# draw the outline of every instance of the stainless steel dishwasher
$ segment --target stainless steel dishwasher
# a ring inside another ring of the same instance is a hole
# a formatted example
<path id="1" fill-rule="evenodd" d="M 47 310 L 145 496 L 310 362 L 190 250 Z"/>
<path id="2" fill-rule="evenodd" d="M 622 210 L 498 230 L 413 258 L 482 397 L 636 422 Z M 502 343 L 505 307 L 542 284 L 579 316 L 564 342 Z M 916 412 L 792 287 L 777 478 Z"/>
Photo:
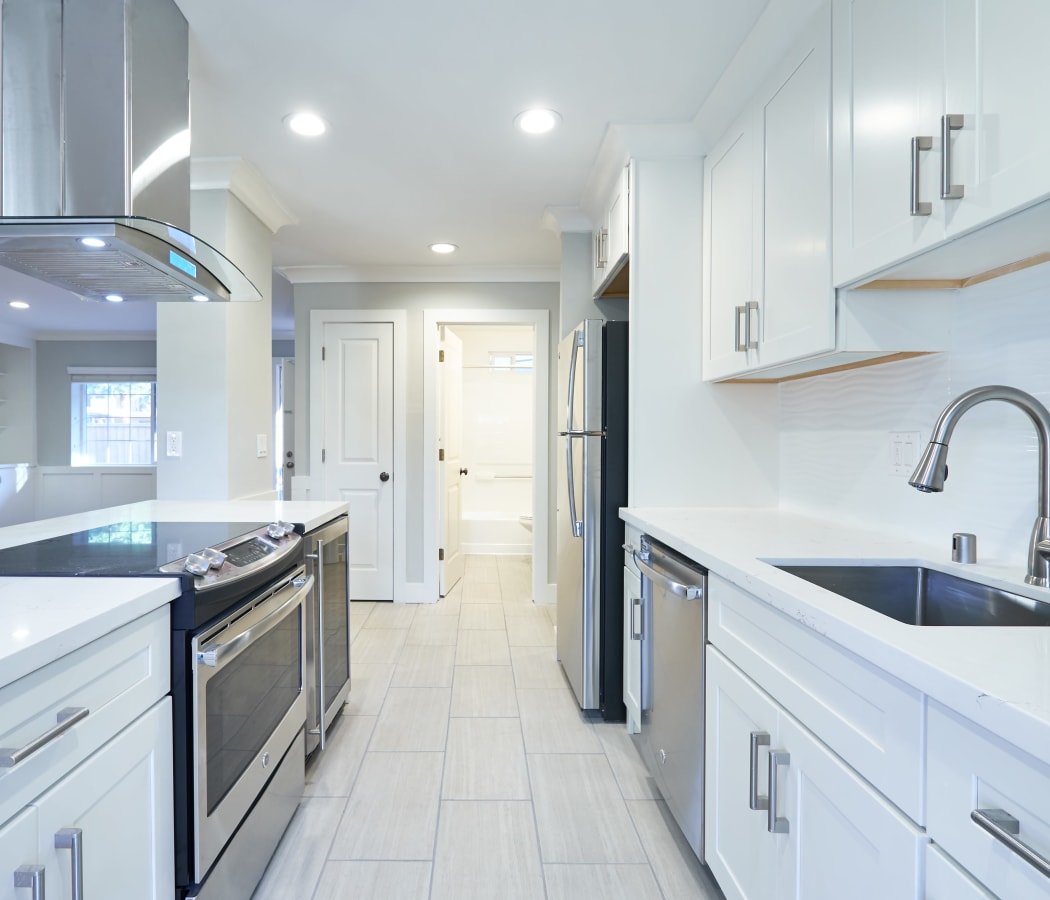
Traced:
<path id="1" fill-rule="evenodd" d="M 641 633 L 642 647 L 642 700 L 641 729 L 636 738 L 647 766 L 694 853 L 704 863 L 703 828 L 704 785 L 704 675 L 707 628 L 707 571 L 669 548 L 643 535 L 633 555 L 641 573 L 642 597 Z"/>

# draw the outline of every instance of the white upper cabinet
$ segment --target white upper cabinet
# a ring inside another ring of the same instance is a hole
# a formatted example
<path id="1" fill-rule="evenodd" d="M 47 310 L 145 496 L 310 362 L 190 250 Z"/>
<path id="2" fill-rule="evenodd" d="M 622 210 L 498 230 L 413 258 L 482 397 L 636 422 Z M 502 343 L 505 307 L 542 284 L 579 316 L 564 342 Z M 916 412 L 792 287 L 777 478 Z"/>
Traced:
<path id="1" fill-rule="evenodd" d="M 1043 39 L 1050 25 L 1050 4 L 1019 0 L 924 0 L 833 0 L 834 155 L 834 282 L 838 286 L 862 283 L 883 272 L 891 280 L 942 282 L 942 286 L 963 286 L 971 279 L 1046 252 L 1046 245 L 1033 234 L 1050 223 L 1050 211 L 1043 211 L 1039 220 L 1008 220 L 953 247 L 951 240 L 1050 197 L 1050 128 L 1044 115 L 1050 95 L 1050 58 Z"/>
<path id="2" fill-rule="evenodd" d="M 935 146 L 933 127 L 939 120 L 943 94 L 943 65 L 941 33 L 943 6 L 942 1 L 916 3 L 912 0 L 835 0 L 833 15 L 834 153 L 834 281 L 841 286 L 933 245 L 944 239 L 944 203 L 934 197 L 939 185 L 939 136 Z"/>
<path id="3" fill-rule="evenodd" d="M 948 235 L 960 233 L 1050 195 L 1050 127 L 1046 115 L 1050 98 L 1050 55 L 1045 38 L 1050 31 L 1050 3 L 1025 0 L 952 0 L 945 12 L 945 102 L 943 114 L 962 116 L 962 128 L 950 134 L 951 181 L 963 187 L 963 197 L 946 204 Z"/>
<path id="4" fill-rule="evenodd" d="M 831 282 L 830 73 L 830 15 L 825 6 L 736 122 L 705 160 L 704 211 L 704 378 L 712 381 L 830 351 L 835 345 L 835 297 Z"/>
<path id="5" fill-rule="evenodd" d="M 593 233 L 592 256 L 593 260 L 592 277 L 593 296 L 627 296 L 626 267 L 628 259 L 629 220 L 629 164 L 619 173 L 603 211 L 600 221 Z"/>

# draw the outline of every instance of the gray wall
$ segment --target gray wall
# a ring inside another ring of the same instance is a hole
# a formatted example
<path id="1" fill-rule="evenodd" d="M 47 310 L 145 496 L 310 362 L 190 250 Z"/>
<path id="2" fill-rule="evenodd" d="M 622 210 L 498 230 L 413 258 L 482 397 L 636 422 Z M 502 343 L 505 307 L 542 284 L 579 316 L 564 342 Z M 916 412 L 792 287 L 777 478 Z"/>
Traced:
<path id="1" fill-rule="evenodd" d="M 362 283 L 300 284 L 295 287 L 295 319 L 297 384 L 295 442 L 298 475 L 308 475 L 310 423 L 308 398 L 311 394 L 309 355 L 311 310 L 366 309 L 403 309 L 407 311 L 407 392 L 406 426 L 407 458 L 406 489 L 407 493 L 406 552 L 406 582 L 423 581 L 424 563 L 422 558 L 423 412 L 423 311 L 427 309 L 479 309 L 479 321 L 483 321 L 485 309 L 548 309 L 551 370 L 549 377 L 549 430 L 553 435 L 557 385 L 557 348 L 559 328 L 559 284 L 553 283 Z M 554 509 L 557 467 L 552 440 L 548 460 L 549 473 L 548 509 Z M 556 552 L 556 530 L 552 519 L 548 543 L 548 583 L 552 583 Z"/>
<path id="2" fill-rule="evenodd" d="M 156 365 L 156 345 L 154 341 L 123 341 L 85 340 L 81 341 L 38 341 L 36 346 L 37 406 L 37 454 L 39 464 L 45 466 L 69 466 L 71 461 L 70 446 L 71 381 L 67 370 L 68 366 L 121 367 L 152 367 Z M 164 402 L 158 390 L 158 405 Z"/>

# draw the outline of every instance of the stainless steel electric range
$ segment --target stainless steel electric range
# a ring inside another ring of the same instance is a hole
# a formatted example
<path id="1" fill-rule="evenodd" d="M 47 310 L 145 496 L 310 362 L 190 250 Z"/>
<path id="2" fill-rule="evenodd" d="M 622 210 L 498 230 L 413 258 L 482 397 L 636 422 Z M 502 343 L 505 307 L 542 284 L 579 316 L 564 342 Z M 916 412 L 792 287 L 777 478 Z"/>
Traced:
<path id="1" fill-rule="evenodd" d="M 172 606 L 172 694 L 173 698 L 176 896 L 182 900 L 248 900 L 301 798 L 304 783 L 305 645 L 307 610 L 314 580 L 303 565 L 303 538 L 288 524 L 154 522 L 133 521 L 109 525 L 0 550 L 0 575 L 179 577 L 183 590 Z"/>

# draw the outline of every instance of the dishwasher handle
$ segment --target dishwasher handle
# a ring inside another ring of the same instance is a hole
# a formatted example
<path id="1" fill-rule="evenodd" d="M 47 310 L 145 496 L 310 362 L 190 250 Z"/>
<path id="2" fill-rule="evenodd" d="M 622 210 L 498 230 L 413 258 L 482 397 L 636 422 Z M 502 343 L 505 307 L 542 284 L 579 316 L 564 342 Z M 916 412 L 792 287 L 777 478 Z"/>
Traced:
<path id="1" fill-rule="evenodd" d="M 649 558 L 636 551 L 632 554 L 636 564 L 641 572 L 652 581 L 654 585 L 658 585 L 676 595 L 688 600 L 702 600 L 704 596 L 704 583 L 702 579 L 699 584 L 685 584 L 677 581 L 654 567 Z"/>

